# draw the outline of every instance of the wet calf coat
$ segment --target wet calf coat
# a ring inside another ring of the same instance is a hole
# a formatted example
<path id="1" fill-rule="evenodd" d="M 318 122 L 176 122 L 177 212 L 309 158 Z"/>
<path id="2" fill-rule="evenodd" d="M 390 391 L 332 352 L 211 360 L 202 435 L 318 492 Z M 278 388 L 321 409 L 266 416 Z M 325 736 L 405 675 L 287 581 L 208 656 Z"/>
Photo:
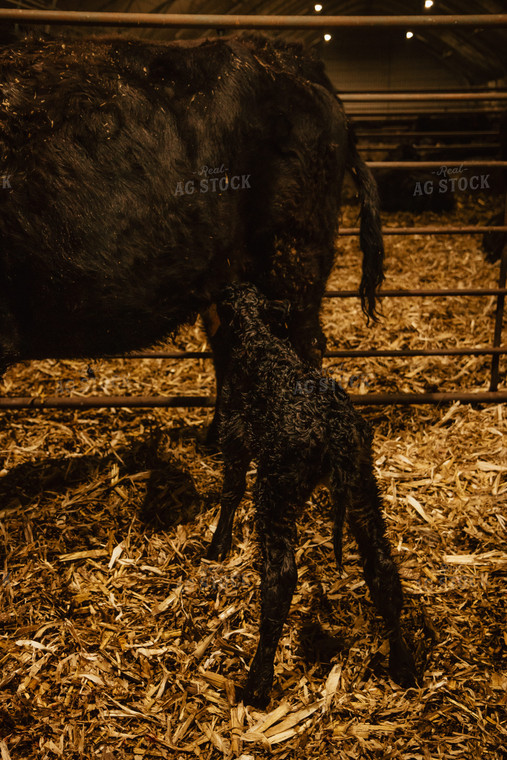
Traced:
<path id="1" fill-rule="evenodd" d="M 390 672 L 394 680 L 407 686 L 414 683 L 414 662 L 401 633 L 402 588 L 386 537 L 380 496 L 373 472 L 370 427 L 352 405 L 347 395 L 340 387 L 322 383 L 319 373 L 300 360 L 286 339 L 274 336 L 272 330 L 279 320 L 272 305 L 252 285 L 228 286 L 217 309 L 226 328 L 231 351 L 226 370 L 219 410 L 219 439 L 224 458 L 224 480 L 220 517 L 208 554 L 209 559 L 223 559 L 230 550 L 234 513 L 244 494 L 246 473 L 251 459 L 257 460 L 258 472 L 253 494 L 262 559 L 260 641 L 249 672 L 244 694 L 244 700 L 258 706 L 266 706 L 273 678 L 273 660 L 297 581 L 295 558 L 297 514 L 321 480 L 329 475 L 334 509 L 333 540 L 337 565 L 341 566 L 341 542 L 343 521 L 346 516 L 362 557 L 365 578 L 374 604 L 385 620 L 390 640 Z M 316 389 L 308 394 L 297 390 L 306 387 Z"/>

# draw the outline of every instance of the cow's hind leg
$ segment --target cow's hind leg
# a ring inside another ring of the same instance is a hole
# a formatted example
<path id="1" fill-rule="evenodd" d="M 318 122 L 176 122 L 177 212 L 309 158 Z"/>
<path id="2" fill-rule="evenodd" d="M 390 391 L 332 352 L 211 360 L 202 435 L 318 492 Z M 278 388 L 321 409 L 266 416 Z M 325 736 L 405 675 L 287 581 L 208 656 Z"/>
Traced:
<path id="1" fill-rule="evenodd" d="M 291 306 L 288 322 L 290 340 L 299 356 L 305 361 L 317 368 L 321 367 L 326 345 L 326 340 L 321 326 L 319 314 L 326 285 L 334 261 L 334 246 L 332 241 L 325 243 L 321 241 L 310 244 L 300 240 L 295 232 L 289 239 L 280 242 L 275 257 L 268 275 L 261 275 L 259 282 L 260 288 L 269 299 L 288 300 Z"/>
<path id="2" fill-rule="evenodd" d="M 20 352 L 20 341 L 15 317 L 7 309 L 2 303 L 2 295 L 0 292 L 0 380 L 6 371 L 10 366 L 23 359 Z"/>
<path id="3" fill-rule="evenodd" d="M 217 314 L 215 305 L 214 304 L 201 314 L 205 329 L 213 354 L 213 358 L 216 382 L 216 402 L 214 416 L 208 428 L 205 441 L 208 446 L 216 447 L 218 443 L 218 408 L 223 386 L 225 368 L 229 354 L 228 349 L 228 345 L 223 336 L 223 330 L 220 326 L 220 322 Z"/>
<path id="4" fill-rule="evenodd" d="M 320 309 L 320 299 L 317 303 L 304 310 L 292 312 L 289 328 L 289 333 L 291 342 L 299 356 L 304 360 L 319 370 L 322 365 L 322 361 L 326 347 L 326 339 L 320 323 L 319 311 Z"/>

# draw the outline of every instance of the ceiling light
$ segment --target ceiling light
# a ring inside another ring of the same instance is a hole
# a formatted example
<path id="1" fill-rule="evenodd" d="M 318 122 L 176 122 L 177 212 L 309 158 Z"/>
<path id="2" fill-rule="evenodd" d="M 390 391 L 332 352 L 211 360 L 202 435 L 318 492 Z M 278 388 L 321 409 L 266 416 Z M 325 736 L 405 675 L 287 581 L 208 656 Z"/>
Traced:
<path id="1" fill-rule="evenodd" d="M 314 10 L 317 12 L 323 11 L 322 10 L 323 6 L 321 4 L 317 4 L 314 6 Z"/>
<path id="2" fill-rule="evenodd" d="M 324 34 L 324 40 L 327 42 L 329 42 L 332 38 L 331 34 Z"/>
<path id="3" fill-rule="evenodd" d="M 413 32 L 411 31 L 407 31 L 406 33 L 406 37 L 407 39 L 411 39 L 413 36 Z"/>
<path id="4" fill-rule="evenodd" d="M 434 5 L 433 0 L 425 0 L 424 7 L 427 9 L 431 8 Z"/>

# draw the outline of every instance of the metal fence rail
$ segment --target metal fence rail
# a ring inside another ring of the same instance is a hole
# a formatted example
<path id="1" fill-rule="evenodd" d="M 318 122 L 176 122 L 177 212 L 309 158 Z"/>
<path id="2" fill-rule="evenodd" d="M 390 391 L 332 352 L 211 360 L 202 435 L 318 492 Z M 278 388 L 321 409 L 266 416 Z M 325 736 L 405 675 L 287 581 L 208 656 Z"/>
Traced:
<path id="1" fill-rule="evenodd" d="M 478 103 L 477 108 L 471 105 L 467 108 L 458 109 L 442 104 L 437 112 L 432 104 L 422 104 L 417 108 L 407 109 L 401 104 L 393 103 L 391 108 L 370 110 L 361 110 L 361 104 L 351 103 L 346 105 L 346 115 L 353 117 L 355 123 L 383 123 L 387 124 L 405 122 L 411 123 L 414 117 L 432 115 L 436 112 L 440 116 L 448 116 L 457 117 L 481 114 L 500 116 L 505 112 L 503 108 L 496 108 Z M 371 109 L 371 105 L 365 103 L 363 107 Z"/>
<path id="2" fill-rule="evenodd" d="M 500 354 L 507 354 L 507 346 L 503 348 L 487 347 L 480 348 L 430 349 L 362 349 L 340 350 L 326 352 L 325 358 L 376 357 L 399 357 L 422 356 L 476 356 Z M 125 355 L 118 355 L 108 358 L 137 359 L 143 358 L 148 359 L 212 359 L 213 355 L 211 351 L 188 351 L 174 352 L 162 351 L 140 351 Z"/>
<path id="3" fill-rule="evenodd" d="M 479 159 L 459 161 L 454 159 L 443 162 L 442 160 L 420 161 L 366 161 L 367 166 L 374 169 L 384 168 L 393 169 L 428 169 L 432 168 L 437 169 L 443 166 L 450 168 L 457 168 L 461 167 L 468 168 L 503 168 L 507 169 L 507 161 L 487 159 L 483 160 Z"/>
<path id="4" fill-rule="evenodd" d="M 284 29 L 394 28 L 492 28 L 507 27 L 507 14 L 364 16 L 297 16 L 119 13 L 0 9 L 0 20 L 16 23 L 87 26 L 170 27 L 253 29 L 273 28 Z M 500 356 L 507 354 L 507 347 L 501 347 L 507 272 L 507 244 L 502 251 L 498 288 L 464 288 L 441 290 L 383 290 L 379 297 L 468 297 L 497 296 L 493 346 L 468 348 L 329 351 L 326 356 L 330 358 L 362 357 L 465 356 L 492 356 L 490 391 L 476 393 L 459 391 L 416 394 L 349 394 L 353 402 L 360 405 L 409 404 L 435 404 L 452 401 L 495 403 L 507 401 L 507 391 L 498 391 Z M 0 408 L 7 409 L 35 408 L 82 409 L 105 407 L 151 408 L 156 407 L 212 407 L 216 401 L 213 397 L 197 396 L 165 397 L 161 396 L 103 396 L 85 397 L 0 397 Z M 378 102 L 461 101 L 503 101 L 507 99 L 507 91 L 472 91 L 468 92 L 364 93 L 341 93 L 341 100 L 350 104 Z M 504 226 L 483 226 L 441 227 L 435 226 L 386 228 L 383 232 L 388 235 L 427 234 L 472 234 L 507 231 L 507 199 L 506 195 Z M 210 359 L 211 352 L 144 351 L 132 353 L 121 358 Z M 367 163 L 372 168 L 413 169 L 440 168 L 443 161 L 397 162 L 372 161 Z M 446 132 L 385 132 L 381 137 L 425 136 L 439 134 L 448 136 L 497 135 L 491 130 Z M 479 160 L 475 161 L 446 161 L 444 166 L 507 168 L 507 161 Z M 405 108 L 399 111 L 388 111 L 385 115 L 399 121 L 423 112 Z M 358 291 L 327 291 L 326 297 L 348 298 L 359 296 Z M 357 113 L 357 120 L 379 121 L 384 112 L 376 111 L 372 114 Z M 342 228 L 339 235 L 357 235 L 358 228 Z M 378 135 L 378 131 L 363 129 L 360 136 Z M 499 109 L 489 109 L 489 113 L 502 113 Z M 451 113 L 449 109 L 442 109 L 443 114 Z M 473 113 L 469 110 L 452 113 Z"/>
<path id="5" fill-rule="evenodd" d="M 215 398 L 207 396 L 180 396 L 176 397 L 150 396 L 145 397 L 127 396 L 70 397 L 65 398 L 54 396 L 45 398 L 33 397 L 0 397 L 0 409 L 81 409 L 104 408 L 173 408 L 214 407 Z M 460 392 L 456 391 L 415 394 L 348 394 L 353 404 L 366 406 L 394 404 L 398 405 L 435 404 L 459 401 L 466 403 L 500 403 L 507 402 L 507 391 L 487 392 Z"/>
<path id="6" fill-rule="evenodd" d="M 412 29 L 423 27 L 443 28 L 471 27 L 490 28 L 507 26 L 507 14 L 474 14 L 406 15 L 392 16 L 386 15 L 348 16 L 306 16 L 210 14 L 170 14 L 32 10 L 0 9 L 0 20 L 6 20 L 18 23 L 90 26 L 119 26 L 153 28 L 157 27 L 232 28 L 258 29 L 273 28 L 283 29 L 374 28 L 393 28 L 408 27 Z"/>
<path id="7" fill-rule="evenodd" d="M 381 135 L 382 139 L 393 138 L 397 139 L 409 136 L 414 137 L 470 137 L 470 135 L 476 136 L 491 136 L 498 137 L 498 131 L 492 130 L 449 131 L 445 130 L 441 130 L 415 131 L 411 130 L 402 132 L 382 131 Z M 370 130 L 361 128 L 356 130 L 358 140 L 368 137 L 378 137 L 379 130 Z M 463 143 L 461 147 L 467 147 L 468 143 Z"/>
<path id="8" fill-rule="evenodd" d="M 399 92 L 387 93 L 383 92 L 361 93 L 344 92 L 340 90 L 339 94 L 340 98 L 344 103 L 353 102 L 369 103 L 370 102 L 389 102 L 400 101 L 405 102 L 431 100 L 467 101 L 486 100 L 503 100 L 507 99 L 507 91 L 494 91 L 472 92 L 465 93 L 461 92 L 419 92 L 407 93 Z"/>
<path id="9" fill-rule="evenodd" d="M 479 225 L 475 226 L 447 227 L 438 226 L 410 227 L 394 227 L 382 228 L 383 235 L 387 235 L 436 234 L 483 234 L 489 232 L 507 232 L 507 226 L 494 226 Z M 360 227 L 348 228 L 339 229 L 338 234 L 342 236 L 355 236 L 359 235 Z M 395 295 L 403 295 L 402 290 Z M 440 294 L 446 294 L 442 290 Z M 461 294 L 456 291 L 455 295 Z M 415 295 L 418 293 L 414 292 L 411 294 Z"/>
<path id="10" fill-rule="evenodd" d="M 421 151 L 463 150 L 465 148 L 468 150 L 495 150 L 495 152 L 500 148 L 500 143 L 487 142 L 489 143 L 481 142 L 483 143 L 468 143 L 465 145 L 462 143 L 450 143 L 442 145 L 433 144 L 411 143 L 411 148 Z M 377 143 L 373 144 L 359 144 L 360 151 L 381 151 L 392 150 L 392 144 L 386 143 Z"/>
<path id="11" fill-rule="evenodd" d="M 354 117 L 354 122 L 360 123 L 369 122 L 401 125 L 402 122 L 413 122 L 414 117 L 419 116 L 432 116 L 436 114 L 440 117 L 452 116 L 455 117 L 471 115 L 483 114 L 499 116 L 505 111 L 501 108 L 493 108 L 479 103 L 476 108 L 471 107 L 465 108 L 452 108 L 450 106 L 441 105 L 438 110 L 433 107 L 429 111 L 430 104 L 420 104 L 419 108 L 406 109 L 402 104 L 393 104 L 393 108 L 384 110 L 377 108 L 374 110 L 357 110 L 361 105 L 352 103 L 347 105 L 346 110 L 347 114 Z M 371 105 L 367 106 L 371 109 Z M 358 128 L 362 131 L 362 127 Z"/>

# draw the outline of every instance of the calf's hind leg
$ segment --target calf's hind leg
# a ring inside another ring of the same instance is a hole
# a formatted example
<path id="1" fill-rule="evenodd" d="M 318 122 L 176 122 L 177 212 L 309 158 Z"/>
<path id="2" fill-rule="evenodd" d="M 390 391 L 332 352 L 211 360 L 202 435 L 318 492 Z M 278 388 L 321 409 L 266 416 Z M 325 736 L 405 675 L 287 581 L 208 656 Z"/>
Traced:
<path id="1" fill-rule="evenodd" d="M 389 672 L 394 681 L 407 688 L 416 685 L 416 671 L 413 658 L 403 638 L 400 622 L 400 618 L 403 602 L 402 588 L 397 568 L 392 558 L 389 543 L 385 534 L 385 525 L 382 515 L 382 505 L 377 483 L 374 476 L 370 452 L 365 451 L 358 453 L 361 461 L 357 474 L 346 486 L 336 489 L 334 499 L 345 499 L 348 522 L 357 543 L 362 560 L 364 575 L 374 604 L 386 623 L 390 643 Z"/>

